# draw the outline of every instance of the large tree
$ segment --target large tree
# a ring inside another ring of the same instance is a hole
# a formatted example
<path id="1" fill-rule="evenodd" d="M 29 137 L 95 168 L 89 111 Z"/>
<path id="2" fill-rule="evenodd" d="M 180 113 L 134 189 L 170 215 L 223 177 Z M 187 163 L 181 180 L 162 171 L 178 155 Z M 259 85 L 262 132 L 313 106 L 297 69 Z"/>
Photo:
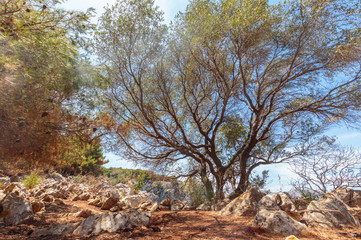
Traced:
<path id="1" fill-rule="evenodd" d="M 350 120 L 357 116 L 360 85 L 360 9 L 357 1 L 321 0 L 288 1 L 271 6 L 264 0 L 194 0 L 190 2 L 185 12 L 179 14 L 170 31 L 162 22 L 162 15 L 151 0 L 123 0 L 108 8 L 101 18 L 95 42 L 99 56 L 108 66 L 106 76 L 109 80 L 109 89 L 104 93 L 108 104 L 108 113 L 113 116 L 118 124 L 114 132 L 118 140 L 119 149 L 136 161 L 157 166 L 187 162 L 183 159 L 192 159 L 196 167 L 188 168 L 188 175 L 200 174 L 205 185 L 212 187 L 213 180 L 217 199 L 224 198 L 224 186 L 229 180 L 234 184 L 234 196 L 244 192 L 248 186 L 251 174 L 258 166 L 283 162 L 293 157 L 304 153 L 305 149 L 298 146 L 328 126 L 341 120 Z"/>
<path id="2" fill-rule="evenodd" d="M 74 103 L 73 99 L 78 96 L 85 84 L 81 72 L 82 66 L 86 66 L 79 56 L 79 49 L 82 37 L 91 27 L 89 21 L 92 11 L 86 13 L 62 10 L 59 6 L 60 1 L 53 1 L 49 3 L 39 0 L 20 1 L 16 0 L 5 0 L 0 2 L 0 162 L 5 162 L 13 164 L 18 160 L 24 160 L 31 163 L 40 162 L 51 162 L 58 159 L 59 154 L 63 154 L 61 146 L 68 144 L 68 137 L 70 132 L 79 132 L 90 128 L 83 117 L 79 118 L 73 109 L 80 109 L 80 101 Z"/>

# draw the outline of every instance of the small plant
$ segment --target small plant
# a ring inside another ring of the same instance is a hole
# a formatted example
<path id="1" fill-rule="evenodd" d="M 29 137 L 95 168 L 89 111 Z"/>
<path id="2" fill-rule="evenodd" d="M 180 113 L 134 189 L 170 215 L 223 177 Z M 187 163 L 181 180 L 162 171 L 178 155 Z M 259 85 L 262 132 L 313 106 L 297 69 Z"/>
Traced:
<path id="1" fill-rule="evenodd" d="M 23 185 L 27 188 L 31 188 L 29 189 L 33 188 L 39 184 L 41 178 L 40 177 L 37 172 L 33 172 L 29 175 L 25 176 L 23 183 Z"/>

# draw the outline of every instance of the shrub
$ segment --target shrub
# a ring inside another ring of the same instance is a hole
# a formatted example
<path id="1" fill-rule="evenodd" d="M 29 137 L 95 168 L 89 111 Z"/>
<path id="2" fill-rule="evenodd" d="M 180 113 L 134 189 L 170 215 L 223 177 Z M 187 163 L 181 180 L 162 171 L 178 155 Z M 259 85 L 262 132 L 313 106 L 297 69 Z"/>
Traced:
<path id="1" fill-rule="evenodd" d="M 23 184 L 26 188 L 31 188 L 29 189 L 33 188 L 39 184 L 41 179 L 37 172 L 32 172 L 31 174 L 24 177 Z"/>

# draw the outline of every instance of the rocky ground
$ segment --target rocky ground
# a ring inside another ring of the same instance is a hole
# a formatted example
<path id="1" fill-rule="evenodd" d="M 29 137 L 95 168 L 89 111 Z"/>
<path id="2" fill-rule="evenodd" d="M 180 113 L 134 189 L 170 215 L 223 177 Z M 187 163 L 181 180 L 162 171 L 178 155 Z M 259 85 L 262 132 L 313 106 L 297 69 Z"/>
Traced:
<path id="1" fill-rule="evenodd" d="M 347 191 L 335 193 L 331 193 L 323 198 L 306 205 L 295 204 L 288 194 L 266 194 L 254 188 L 232 201 L 227 200 L 215 205 L 205 204 L 195 209 L 187 204 L 187 198 L 168 189 L 161 192 L 162 197 L 146 192 L 132 192 L 130 188 L 124 185 L 110 186 L 103 182 L 94 181 L 90 184 L 77 183 L 60 175 L 53 175 L 44 179 L 41 185 L 33 189 L 25 189 L 22 184 L 4 176 L 0 180 L 4 182 L 0 187 L 0 239 L 144 239 L 284 239 L 291 234 L 296 235 L 298 239 L 361 239 L 360 216 L 361 210 L 360 206 L 361 194 Z"/>

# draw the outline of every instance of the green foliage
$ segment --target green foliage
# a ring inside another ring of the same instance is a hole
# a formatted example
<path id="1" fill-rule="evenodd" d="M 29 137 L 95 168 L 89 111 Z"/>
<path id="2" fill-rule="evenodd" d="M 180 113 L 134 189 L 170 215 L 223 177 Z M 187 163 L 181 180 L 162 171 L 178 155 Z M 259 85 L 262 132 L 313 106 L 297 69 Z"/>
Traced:
<path id="1" fill-rule="evenodd" d="M 261 189 L 262 189 L 266 186 L 267 182 L 267 180 L 269 177 L 269 170 L 266 170 L 262 171 L 261 175 L 259 175 L 251 176 L 250 181 L 250 185 L 252 185 L 256 186 Z"/>
<path id="2" fill-rule="evenodd" d="M 34 171 L 34 172 L 31 173 L 31 174 L 24 177 L 23 184 L 26 188 L 31 188 L 29 189 L 33 188 L 39 184 L 41 180 L 41 178 L 38 173 Z"/>
<path id="3" fill-rule="evenodd" d="M 169 181 L 169 177 L 167 177 L 163 175 L 159 175 L 151 171 L 138 169 L 133 169 L 111 168 L 106 168 L 108 169 L 104 169 L 103 175 L 107 176 L 112 184 L 122 183 L 125 184 L 135 184 L 137 190 L 141 189 L 147 182 L 166 181 Z"/>
<path id="4" fill-rule="evenodd" d="M 68 148 L 64 152 L 61 158 L 60 162 L 57 166 L 57 170 L 65 174 L 86 174 L 90 173 L 95 175 L 99 175 L 103 173 L 104 169 L 102 165 L 108 163 L 104 159 L 102 151 L 102 146 L 99 139 L 92 140 L 94 141 L 90 143 L 81 141 L 81 139 L 76 138 L 69 139 Z"/>
<path id="5" fill-rule="evenodd" d="M 190 198 L 191 198 L 192 206 L 198 206 L 202 204 L 203 203 L 208 202 L 212 199 L 209 199 L 213 194 L 210 195 L 207 191 L 205 186 L 204 185 L 199 179 L 192 177 L 186 180 L 183 184 L 182 189 L 183 189 L 185 193 L 189 194 Z"/>
<path id="6" fill-rule="evenodd" d="M 144 172 L 142 172 L 141 174 L 140 172 L 140 176 L 139 174 L 137 178 L 138 181 L 135 187 L 134 188 L 135 190 L 139 190 L 145 186 L 150 180 L 149 176 Z"/>

